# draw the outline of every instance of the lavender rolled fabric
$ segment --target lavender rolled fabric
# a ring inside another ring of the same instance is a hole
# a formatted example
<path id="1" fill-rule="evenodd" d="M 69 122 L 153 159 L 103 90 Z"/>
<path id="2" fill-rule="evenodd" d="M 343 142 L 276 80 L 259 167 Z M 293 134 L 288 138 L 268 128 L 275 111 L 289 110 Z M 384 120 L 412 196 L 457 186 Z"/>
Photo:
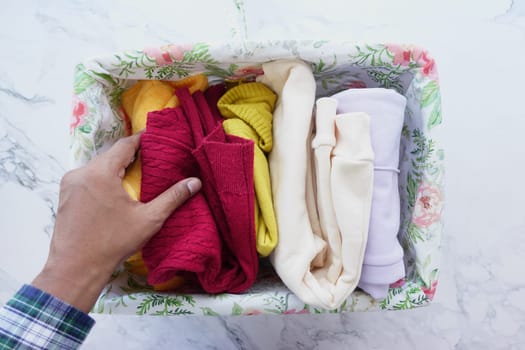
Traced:
<path id="1" fill-rule="evenodd" d="M 405 276 L 405 268 L 403 260 L 403 250 L 397 238 L 400 222 L 400 200 L 398 186 L 398 171 L 400 139 L 406 104 L 406 98 L 393 90 L 378 88 L 369 88 L 365 89 L 351 89 L 343 91 L 333 96 L 338 102 L 337 113 L 362 112 L 366 113 L 370 116 L 371 136 L 372 147 L 375 155 L 374 166 L 374 179 L 372 203 L 368 239 L 361 276 L 358 286 L 374 298 L 379 299 L 385 298 L 390 284 Z"/>

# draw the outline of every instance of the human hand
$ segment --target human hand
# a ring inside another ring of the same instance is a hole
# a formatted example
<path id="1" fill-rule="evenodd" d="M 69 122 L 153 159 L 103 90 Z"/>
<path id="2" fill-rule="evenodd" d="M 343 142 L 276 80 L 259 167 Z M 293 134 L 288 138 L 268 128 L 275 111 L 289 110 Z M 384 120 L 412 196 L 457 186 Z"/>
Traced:
<path id="1" fill-rule="evenodd" d="M 62 179 L 60 186 L 59 205 L 48 259 L 41 273 L 35 278 L 32 285 L 55 296 L 85 312 L 90 310 L 104 286 L 119 263 L 142 247 L 159 229 L 172 212 L 201 188 L 200 179 L 188 178 L 177 183 L 149 203 L 140 203 L 129 198 L 121 183 L 127 166 L 131 164 L 140 143 L 140 134 L 120 139 L 111 149 L 91 160 L 86 166 L 66 173 Z"/>

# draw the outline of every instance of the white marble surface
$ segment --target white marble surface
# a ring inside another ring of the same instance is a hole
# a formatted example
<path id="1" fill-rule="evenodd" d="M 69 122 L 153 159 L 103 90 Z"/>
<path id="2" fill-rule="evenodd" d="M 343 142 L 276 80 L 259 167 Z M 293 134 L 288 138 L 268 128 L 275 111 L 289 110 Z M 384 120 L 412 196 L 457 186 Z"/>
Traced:
<path id="1" fill-rule="evenodd" d="M 45 261 L 57 203 L 58 183 L 68 164 L 68 131 L 73 65 L 90 56 L 170 42 L 207 41 L 275 38 L 341 38 L 364 42 L 398 42 L 415 43 L 427 48 L 434 55 L 439 68 L 445 124 L 441 138 L 447 152 L 446 230 L 443 245 L 443 263 L 435 302 L 429 307 L 403 312 L 380 312 L 317 316 L 195 317 L 154 318 L 95 316 L 98 321 L 84 348 L 105 348 L 146 349 L 150 348 L 213 349 L 342 349 L 418 348 L 435 349 L 525 349 L 525 284 L 523 274 L 525 243 L 525 187 L 522 180 L 525 169 L 525 110 L 523 106 L 525 73 L 525 0 L 478 1 L 474 0 L 414 1 L 291 1 L 284 5 L 282 1 L 125 1 L 37 1 L 2 1 L 0 16 L 0 245 L 4 251 L 0 256 L 0 302 L 4 302 L 20 284 L 31 280 Z M 235 19 L 236 5 L 242 8 L 246 16 L 246 27 Z"/>

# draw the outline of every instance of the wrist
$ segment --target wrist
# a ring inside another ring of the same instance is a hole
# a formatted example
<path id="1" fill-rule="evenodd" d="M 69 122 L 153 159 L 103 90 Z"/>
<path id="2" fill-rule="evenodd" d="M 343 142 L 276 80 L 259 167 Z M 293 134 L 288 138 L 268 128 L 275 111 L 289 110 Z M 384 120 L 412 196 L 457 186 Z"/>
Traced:
<path id="1" fill-rule="evenodd" d="M 79 267 L 66 262 L 48 260 L 43 269 L 32 282 L 32 285 L 56 297 L 78 309 L 86 313 L 90 311 L 97 299 L 104 286 L 110 278 L 111 272 L 103 271 L 95 266 L 85 266 Z"/>

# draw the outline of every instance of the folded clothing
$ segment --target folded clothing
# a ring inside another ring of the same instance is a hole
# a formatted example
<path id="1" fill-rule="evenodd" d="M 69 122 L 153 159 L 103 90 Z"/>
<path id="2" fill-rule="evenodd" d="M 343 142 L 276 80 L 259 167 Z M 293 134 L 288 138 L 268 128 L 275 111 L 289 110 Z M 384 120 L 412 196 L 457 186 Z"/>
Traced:
<path id="1" fill-rule="evenodd" d="M 333 96 L 338 102 L 337 113 L 366 112 L 370 117 L 372 147 L 375 155 L 374 164 L 374 178 L 372 206 L 368 239 L 359 287 L 377 299 L 385 298 L 390 284 L 405 276 L 405 269 L 403 259 L 403 250 L 397 238 L 400 221 L 400 200 L 398 186 L 398 171 L 400 141 L 406 103 L 406 98 L 392 90 L 379 88 L 370 88 L 366 89 L 351 89 L 343 91 Z"/>
<path id="2" fill-rule="evenodd" d="M 226 119 L 222 124 L 224 131 L 228 134 L 252 140 L 255 146 L 254 151 L 254 187 L 256 195 L 255 208 L 256 244 L 258 253 L 262 256 L 268 256 L 276 246 L 278 238 L 277 227 L 274 210 L 267 155 L 272 149 L 272 114 L 277 96 L 267 87 L 263 83 L 252 82 L 238 85 L 228 90 L 220 99 L 217 105 L 222 116 Z"/>
<path id="3" fill-rule="evenodd" d="M 311 276 L 310 267 L 311 263 L 322 247 L 317 246 L 311 229 L 306 202 L 306 182 L 308 151 L 307 142 L 310 132 L 312 112 L 315 98 L 315 81 L 310 66 L 299 60 L 280 60 L 263 64 L 264 75 L 257 79 L 268 86 L 279 96 L 273 117 L 273 149 L 269 156 L 269 163 L 275 212 L 278 226 L 279 242 L 270 257 L 272 263 L 277 273 L 288 288 L 306 303 L 317 305 L 318 299 L 306 282 L 306 276 Z"/>
<path id="4" fill-rule="evenodd" d="M 308 143 L 311 132 L 312 113 L 315 100 L 315 80 L 310 66 L 299 60 L 279 60 L 263 64 L 264 75 L 258 80 L 268 86 L 279 95 L 273 118 L 273 129 L 274 145 L 269 157 L 269 163 L 275 212 L 279 231 L 279 242 L 270 257 L 272 264 L 285 285 L 304 302 L 317 307 L 330 308 L 333 298 L 329 289 L 323 285 L 322 276 L 318 279 L 312 271 L 312 265 L 322 265 L 327 243 L 322 238 L 322 232 L 313 233 L 311 219 L 316 217 L 314 188 L 312 176 L 308 175 L 311 170 L 308 165 L 311 152 Z"/>
<path id="5" fill-rule="evenodd" d="M 370 139 L 369 116 L 364 113 L 351 113 L 336 115 L 337 100 L 330 98 L 321 98 L 316 103 L 316 133 L 312 143 L 314 151 L 314 164 L 316 184 L 316 197 L 317 211 L 319 216 L 321 239 L 327 244 L 322 261 L 317 262 L 312 272 L 324 290 L 331 298 L 329 303 L 324 302 L 324 307 L 330 309 L 339 307 L 349 296 L 358 284 L 367 241 L 373 183 L 373 153 Z"/>
<path id="6" fill-rule="evenodd" d="M 142 256 L 148 270 L 148 283 L 153 285 L 165 283 L 176 276 L 180 272 L 187 271 L 195 273 L 204 290 L 211 292 L 223 291 L 228 287 L 224 284 L 217 285 L 208 281 L 218 281 L 222 266 L 222 243 L 210 208 L 203 193 L 196 194 L 170 215 L 160 230 L 142 249 Z M 183 112 L 179 107 L 148 113 L 147 127 L 141 138 L 142 175 L 141 192 L 141 201 L 148 202 L 177 182 L 191 176 L 199 176 L 199 167 L 192 154 L 194 146 L 191 131 Z"/>
<path id="7" fill-rule="evenodd" d="M 145 80 L 139 81 L 124 92 L 121 99 L 122 109 L 131 126 L 131 135 L 139 132 L 146 127 L 147 114 L 152 111 L 155 111 L 170 107 L 176 107 L 180 104 L 174 92 L 176 88 L 188 87 L 191 93 L 198 91 L 204 91 L 208 86 L 208 80 L 206 76 L 200 74 L 188 77 L 179 81 L 165 81 Z M 140 197 L 141 169 L 140 158 L 137 158 L 133 164 L 128 168 L 125 176 L 122 182 L 124 187 L 132 199 L 136 200 Z"/>
<path id="8" fill-rule="evenodd" d="M 142 248 L 142 257 L 146 267 L 140 267 L 141 257 L 138 253 L 128 260 L 127 265 L 131 271 L 148 274 L 148 280 L 158 291 L 179 286 L 182 280 L 181 274 L 194 273 L 198 282 L 207 293 L 231 292 L 235 293 L 244 291 L 254 283 L 258 269 L 258 259 L 255 247 L 255 231 L 253 173 L 254 145 L 252 141 L 224 134 L 221 117 L 216 105 L 225 90 L 224 85 L 216 85 L 207 90 L 205 95 L 199 90 L 192 96 L 188 89 L 177 89 L 175 95 L 181 107 L 148 113 L 147 126 L 141 141 L 142 175 L 141 201 L 149 201 L 177 181 L 190 176 L 199 176 L 203 184 L 203 190 L 171 215 L 157 234 Z"/>
<path id="9" fill-rule="evenodd" d="M 221 91 L 221 87 L 212 89 L 206 97 L 198 90 L 192 97 L 187 89 L 180 89 L 176 91 L 194 143 L 192 154 L 198 166 L 199 174 L 203 185 L 202 192 L 208 203 L 222 243 L 221 251 L 222 261 L 221 269 L 218 275 L 207 274 L 199 279 L 204 289 L 211 293 L 227 292 L 240 293 L 251 287 L 255 281 L 258 270 L 258 259 L 255 242 L 255 231 L 253 173 L 254 145 L 253 141 L 225 134 L 221 124 L 217 122 L 216 112 L 208 106 L 217 102 L 218 95 Z"/>
<path id="10" fill-rule="evenodd" d="M 187 87 L 192 92 L 199 90 L 204 91 L 208 86 L 208 80 L 206 76 L 199 74 L 177 81 L 163 81 L 145 80 L 139 81 L 128 89 L 123 92 L 121 100 L 122 111 L 130 126 L 130 134 L 139 132 L 145 128 L 148 112 L 159 110 L 169 107 L 176 107 L 180 104 L 174 92 L 176 88 Z M 141 159 L 139 154 L 137 159 L 129 166 L 122 182 L 123 186 L 131 198 L 138 201 L 140 197 L 141 179 Z M 143 261 L 141 252 L 138 252 L 127 259 L 126 267 L 129 271 L 143 276 L 147 275 L 148 271 Z M 164 283 L 153 285 L 154 288 L 161 291 L 175 288 L 179 286 L 183 283 L 182 277 L 174 277 L 172 281 L 168 281 Z"/>

